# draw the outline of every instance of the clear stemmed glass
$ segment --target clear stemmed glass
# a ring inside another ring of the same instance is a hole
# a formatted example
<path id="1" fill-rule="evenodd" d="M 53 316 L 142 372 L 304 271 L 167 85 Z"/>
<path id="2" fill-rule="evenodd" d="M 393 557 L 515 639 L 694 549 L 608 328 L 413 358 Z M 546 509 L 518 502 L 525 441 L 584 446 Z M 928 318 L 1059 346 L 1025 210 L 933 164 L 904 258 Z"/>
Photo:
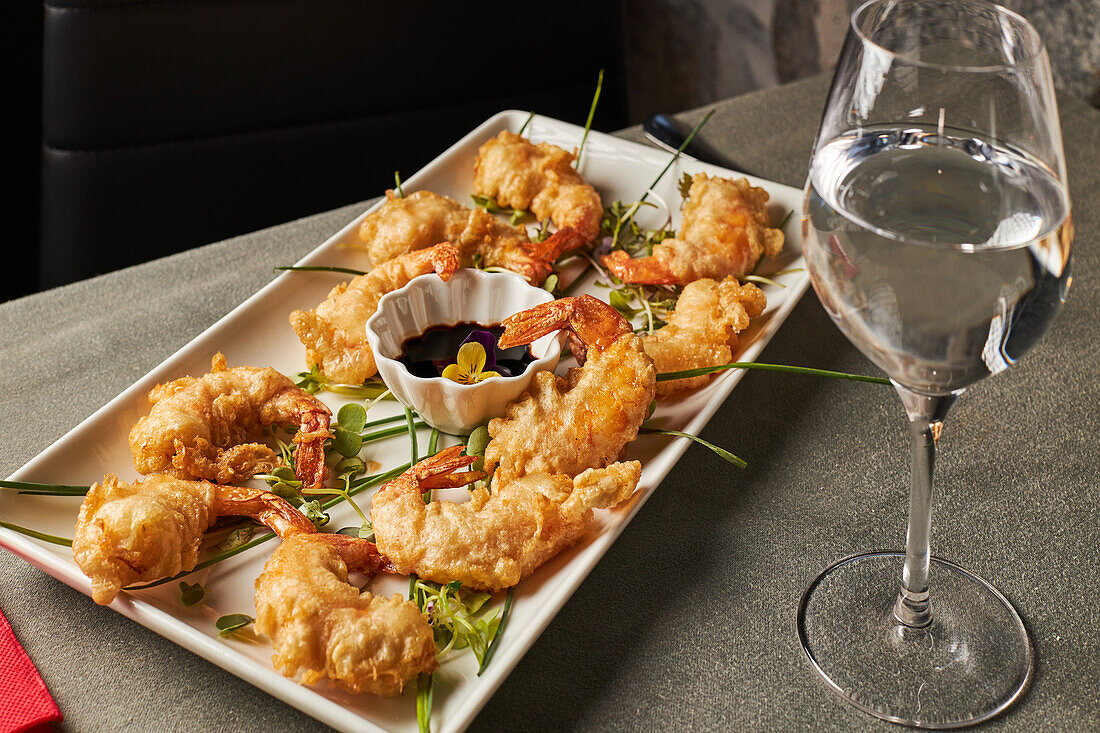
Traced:
<path id="1" fill-rule="evenodd" d="M 854 12 L 815 144 L 802 219 L 806 259 L 817 296 L 846 337 L 890 376 L 908 415 L 912 441 L 910 514 L 905 552 L 870 552 L 841 560 L 820 574 L 803 595 L 798 614 L 798 637 L 815 668 L 837 693 L 864 711 L 894 722 L 929 728 L 959 727 L 995 716 L 1019 698 L 1030 680 L 1033 654 L 1024 625 L 1008 600 L 984 579 L 930 554 L 931 492 L 935 449 L 949 408 L 966 387 L 1011 365 L 1043 335 L 1064 299 L 1070 280 L 1070 245 L 1073 233 L 1061 138 L 1048 58 L 1037 32 L 1019 15 L 982 0 L 871 0 Z"/>

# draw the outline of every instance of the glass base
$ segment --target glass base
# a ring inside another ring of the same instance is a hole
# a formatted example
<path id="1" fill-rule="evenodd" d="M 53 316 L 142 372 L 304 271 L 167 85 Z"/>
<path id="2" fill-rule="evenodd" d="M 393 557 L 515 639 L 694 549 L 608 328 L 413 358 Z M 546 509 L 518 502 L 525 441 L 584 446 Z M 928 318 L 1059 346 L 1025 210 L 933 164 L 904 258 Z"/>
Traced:
<path id="1" fill-rule="evenodd" d="M 949 562 L 932 557 L 930 580 L 933 623 L 923 628 L 909 628 L 893 617 L 905 553 L 879 550 L 842 559 L 822 572 L 802 595 L 798 611 L 797 630 L 802 647 L 816 670 L 836 693 L 859 709 L 884 720 L 921 728 L 944 729 L 974 724 L 999 714 L 1019 699 L 1031 680 L 1034 653 L 1023 623 L 1007 599 L 988 582 Z"/>

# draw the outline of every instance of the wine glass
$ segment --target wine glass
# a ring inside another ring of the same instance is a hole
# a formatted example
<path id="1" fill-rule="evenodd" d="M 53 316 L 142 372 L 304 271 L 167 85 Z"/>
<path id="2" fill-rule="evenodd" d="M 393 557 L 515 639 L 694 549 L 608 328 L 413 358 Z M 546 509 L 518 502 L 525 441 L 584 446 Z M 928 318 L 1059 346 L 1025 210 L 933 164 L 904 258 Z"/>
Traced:
<path id="1" fill-rule="evenodd" d="M 819 300 L 848 339 L 889 375 L 906 409 L 911 433 L 911 497 L 906 552 L 875 551 L 845 558 L 823 571 L 803 594 L 797 617 L 799 640 L 817 672 L 847 701 L 879 718 L 919 727 L 950 728 L 985 720 L 1009 707 L 1027 689 L 1034 656 L 1024 625 L 1009 601 L 988 582 L 959 566 L 930 556 L 931 492 L 935 449 L 949 408 L 966 387 L 1013 364 L 1043 335 L 1065 298 L 1070 281 L 1070 245 L 1073 231 L 1060 130 L 1047 54 L 1035 29 L 1022 16 L 983 0 L 871 0 L 854 12 L 814 147 L 802 221 L 807 266 Z"/>

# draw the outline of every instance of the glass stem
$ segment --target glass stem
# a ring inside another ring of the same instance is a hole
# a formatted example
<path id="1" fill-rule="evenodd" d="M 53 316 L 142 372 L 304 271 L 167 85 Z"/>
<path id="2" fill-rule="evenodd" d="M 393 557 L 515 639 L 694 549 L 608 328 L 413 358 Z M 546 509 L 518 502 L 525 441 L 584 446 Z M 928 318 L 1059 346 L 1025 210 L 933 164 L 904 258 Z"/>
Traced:
<path id="1" fill-rule="evenodd" d="M 906 552 L 899 595 L 894 606 L 894 616 L 900 623 L 913 628 L 925 627 L 931 623 L 932 613 L 929 592 L 931 509 L 933 477 L 936 445 L 942 431 L 944 418 L 961 391 L 943 396 L 932 396 L 917 394 L 894 382 L 894 386 L 901 397 L 909 419 L 911 438 L 911 488 L 909 521 L 906 540 Z"/>

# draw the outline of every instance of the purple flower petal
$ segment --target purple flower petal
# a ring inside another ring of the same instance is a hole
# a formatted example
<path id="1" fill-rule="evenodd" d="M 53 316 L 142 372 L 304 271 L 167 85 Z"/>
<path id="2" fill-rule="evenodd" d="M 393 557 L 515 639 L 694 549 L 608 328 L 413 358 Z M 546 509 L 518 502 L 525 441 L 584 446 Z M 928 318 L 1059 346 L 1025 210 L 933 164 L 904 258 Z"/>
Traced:
<path id="1" fill-rule="evenodd" d="M 491 332 L 483 330 L 473 330 L 459 345 L 459 349 L 463 345 L 471 342 L 480 344 L 484 349 L 486 356 L 486 360 L 482 371 L 497 370 L 496 365 L 496 338 Z"/>

